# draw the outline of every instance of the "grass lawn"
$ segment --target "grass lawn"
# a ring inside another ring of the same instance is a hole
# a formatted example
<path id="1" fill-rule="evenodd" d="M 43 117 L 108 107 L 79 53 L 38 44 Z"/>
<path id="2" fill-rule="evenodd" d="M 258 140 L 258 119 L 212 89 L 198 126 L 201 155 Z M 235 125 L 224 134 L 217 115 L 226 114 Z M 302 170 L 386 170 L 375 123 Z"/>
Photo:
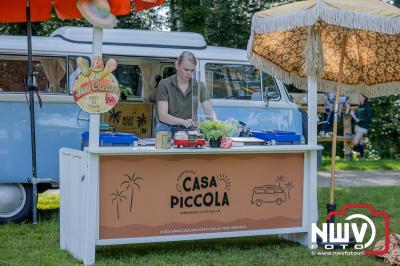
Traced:
<path id="1" fill-rule="evenodd" d="M 336 170 L 360 170 L 364 171 L 379 170 L 389 170 L 400 171 L 400 160 L 389 159 L 373 160 L 352 160 L 350 161 L 342 159 L 336 159 Z M 322 157 L 322 164 L 319 170 L 330 170 L 331 161 L 331 157 Z"/>
<path id="2" fill-rule="evenodd" d="M 361 256 L 312 256 L 309 250 L 297 244 L 283 240 L 273 236 L 191 241 L 106 247 L 97 247 L 96 258 L 96 265 L 342 265 L 384 265 L 382 261 L 373 257 Z M 0 225 L 0 265 L 82 265 L 66 252 L 60 250 L 59 243 L 58 195 L 46 195 L 39 196 L 39 224 L 35 226 L 28 223 L 22 224 L 12 224 Z M 372 203 L 376 209 L 388 211 L 391 218 L 391 232 L 400 232 L 400 211 L 398 199 L 400 192 L 400 187 L 378 187 L 342 188 L 338 187 L 336 191 L 337 204 L 339 208 L 345 203 Z M 322 221 L 325 214 L 325 205 L 328 200 L 329 190 L 321 187 L 318 191 L 319 198 L 320 220 Z M 382 224 L 377 221 L 378 238 L 382 237 Z"/>

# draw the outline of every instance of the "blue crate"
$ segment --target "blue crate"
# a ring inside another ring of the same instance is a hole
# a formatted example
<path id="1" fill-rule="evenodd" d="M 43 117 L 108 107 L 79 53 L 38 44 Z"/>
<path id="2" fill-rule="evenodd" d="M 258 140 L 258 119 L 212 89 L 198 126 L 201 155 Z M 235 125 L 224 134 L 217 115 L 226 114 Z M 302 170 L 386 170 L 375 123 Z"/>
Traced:
<path id="1" fill-rule="evenodd" d="M 301 140 L 301 136 L 296 134 L 295 132 L 287 131 L 276 130 L 272 131 L 251 131 L 252 136 L 258 138 L 262 139 L 265 141 L 275 141 L 277 145 L 278 144 L 300 144 Z"/>
<path id="2" fill-rule="evenodd" d="M 276 135 L 271 131 L 251 131 L 251 134 L 253 137 L 261 139 L 265 141 L 269 141 L 276 140 Z"/>
<path id="3" fill-rule="evenodd" d="M 99 145 L 102 146 L 133 146 L 135 141 L 138 141 L 138 137 L 135 135 L 130 133 L 110 132 L 101 132 L 99 138 Z M 81 149 L 83 150 L 83 148 L 88 146 L 89 138 L 89 132 L 85 131 L 82 135 Z"/>

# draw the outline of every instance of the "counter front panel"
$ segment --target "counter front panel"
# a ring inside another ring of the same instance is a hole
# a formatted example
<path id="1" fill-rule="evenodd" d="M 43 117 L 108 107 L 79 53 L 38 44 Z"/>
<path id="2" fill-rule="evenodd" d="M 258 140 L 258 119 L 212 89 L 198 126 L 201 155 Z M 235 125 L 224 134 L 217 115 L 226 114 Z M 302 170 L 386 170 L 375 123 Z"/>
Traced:
<path id="1" fill-rule="evenodd" d="M 100 155 L 99 220 L 99 239 L 112 239 L 212 233 L 267 229 L 301 227 L 302 221 L 304 153 L 257 153 L 253 154 L 223 154 L 156 155 L 152 156 L 138 155 Z"/>

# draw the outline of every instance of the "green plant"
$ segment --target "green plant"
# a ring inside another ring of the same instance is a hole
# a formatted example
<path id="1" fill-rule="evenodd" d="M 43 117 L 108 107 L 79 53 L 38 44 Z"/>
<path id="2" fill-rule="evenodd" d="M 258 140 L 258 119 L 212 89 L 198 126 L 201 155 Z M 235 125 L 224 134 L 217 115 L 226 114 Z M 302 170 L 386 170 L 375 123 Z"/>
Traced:
<path id="1" fill-rule="evenodd" d="M 200 123 L 200 127 L 199 127 L 201 132 L 208 141 L 214 140 L 218 140 L 219 138 L 228 136 L 235 128 L 233 125 L 226 122 L 220 121 L 209 120 L 205 120 Z"/>
<path id="2" fill-rule="evenodd" d="M 119 84 L 119 87 L 121 95 L 121 100 L 126 100 L 128 96 L 133 95 L 132 87 L 131 89 L 130 87 Z"/>

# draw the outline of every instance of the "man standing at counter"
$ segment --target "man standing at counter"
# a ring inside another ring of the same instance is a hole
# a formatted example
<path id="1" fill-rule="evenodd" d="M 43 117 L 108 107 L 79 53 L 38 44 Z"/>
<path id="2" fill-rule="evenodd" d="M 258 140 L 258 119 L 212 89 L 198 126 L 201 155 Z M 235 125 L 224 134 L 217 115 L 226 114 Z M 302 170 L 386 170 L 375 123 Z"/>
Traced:
<path id="1" fill-rule="evenodd" d="M 192 128 L 197 126 L 193 116 L 196 116 L 197 108 L 197 102 L 192 103 L 193 93 L 199 92 L 200 103 L 202 104 L 205 115 L 216 120 L 216 116 L 212 109 L 212 105 L 210 101 L 211 96 L 207 91 L 203 83 L 195 81 L 192 78 L 194 72 L 195 72 L 197 61 L 193 53 L 188 51 L 184 51 L 175 63 L 176 74 L 173 75 L 160 81 L 158 85 L 157 95 L 158 107 L 158 119 L 159 121 L 156 128 L 156 131 L 175 131 L 174 129 L 183 128 Z M 193 108 L 195 114 L 191 113 Z"/>

